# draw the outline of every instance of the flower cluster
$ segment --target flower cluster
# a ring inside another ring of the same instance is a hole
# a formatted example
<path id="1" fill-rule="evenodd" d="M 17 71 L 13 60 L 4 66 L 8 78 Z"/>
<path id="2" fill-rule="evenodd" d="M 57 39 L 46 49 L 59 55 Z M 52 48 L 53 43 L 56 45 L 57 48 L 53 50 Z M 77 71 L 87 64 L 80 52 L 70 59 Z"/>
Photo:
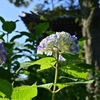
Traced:
<path id="1" fill-rule="evenodd" d="M 8 54 L 4 48 L 3 44 L 0 42 L 0 65 L 4 63 L 6 59 L 6 57 Z"/>
<path id="2" fill-rule="evenodd" d="M 74 34 L 72 37 L 69 33 L 63 31 L 61 32 L 56 32 L 56 34 L 52 34 L 43 39 L 40 43 L 37 50 L 37 54 L 41 54 L 52 55 L 56 55 L 54 54 L 58 52 L 56 51 L 59 51 L 59 54 L 63 53 L 78 54 L 76 53 L 80 50 L 80 46 L 78 45 L 77 36 L 76 38 Z"/>

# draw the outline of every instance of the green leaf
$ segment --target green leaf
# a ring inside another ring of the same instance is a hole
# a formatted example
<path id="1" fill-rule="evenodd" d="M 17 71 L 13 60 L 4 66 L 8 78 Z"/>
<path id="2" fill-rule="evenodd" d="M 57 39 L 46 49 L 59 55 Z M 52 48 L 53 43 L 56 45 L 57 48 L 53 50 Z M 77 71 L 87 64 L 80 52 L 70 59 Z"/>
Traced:
<path id="1" fill-rule="evenodd" d="M 64 76 L 60 76 L 59 79 L 60 79 L 64 78 L 65 80 L 65 78 L 68 79 L 72 80 L 73 81 L 77 81 L 78 79 L 77 78 L 73 78 Z"/>
<path id="2" fill-rule="evenodd" d="M 94 66 L 89 64 L 84 63 L 80 63 L 75 65 L 78 65 L 76 66 L 82 67 L 86 69 L 94 69 Z"/>
<path id="3" fill-rule="evenodd" d="M 5 98 L 0 98 L 0 100 L 9 100 L 11 99 Z"/>
<path id="4" fill-rule="evenodd" d="M 30 43 L 24 45 L 24 46 L 30 49 L 34 50 L 34 46 L 33 48 L 32 44 L 28 44 Z"/>
<path id="5" fill-rule="evenodd" d="M 27 32 L 23 31 L 19 33 L 21 34 L 21 35 L 29 37 L 29 38 L 34 40 L 35 39 L 34 34 Z"/>
<path id="6" fill-rule="evenodd" d="M 81 57 L 80 59 L 79 54 L 73 55 L 74 54 L 65 53 L 61 54 L 62 56 L 63 57 L 66 59 L 67 66 L 69 64 L 74 64 L 82 62 Z"/>
<path id="7" fill-rule="evenodd" d="M 8 21 L 4 22 L 2 26 L 3 30 L 9 33 L 10 33 L 15 30 L 16 26 L 16 23 L 12 21 Z"/>
<path id="8" fill-rule="evenodd" d="M 12 96 L 12 100 L 32 100 L 32 97 L 33 99 L 36 95 L 37 97 L 37 88 L 36 84 L 31 85 L 33 86 L 30 86 L 26 85 L 28 86 L 23 86 L 15 87 L 13 90 Z"/>
<path id="9" fill-rule="evenodd" d="M 0 16 L 0 20 L 3 24 L 5 22 L 4 18 Z"/>
<path id="10" fill-rule="evenodd" d="M 49 23 L 45 22 L 43 23 L 41 23 L 37 25 L 35 29 L 36 31 L 36 35 L 39 36 L 49 28 Z"/>
<path id="11" fill-rule="evenodd" d="M 81 47 L 81 50 L 84 46 L 84 41 L 78 41 L 78 43 Z"/>
<path id="12" fill-rule="evenodd" d="M 11 74 L 7 71 L 9 70 L 7 70 L 2 67 L 0 67 L 0 78 L 5 79 L 7 79 L 10 75 Z"/>
<path id="13" fill-rule="evenodd" d="M 33 65 L 36 65 L 34 64 L 39 65 L 40 65 L 40 69 L 37 71 L 39 71 L 50 68 L 51 67 L 55 65 L 56 61 L 54 57 L 47 57 L 40 59 L 34 62 Z"/>
<path id="14" fill-rule="evenodd" d="M 27 61 L 22 63 L 21 62 L 20 68 L 22 68 L 26 69 L 33 64 L 33 61 Z"/>
<path id="15" fill-rule="evenodd" d="M 25 36 L 29 38 L 27 39 L 33 39 L 34 40 L 35 39 L 34 35 L 28 32 L 23 32 L 25 31 L 19 32 L 17 31 L 18 34 L 17 34 L 13 37 L 12 38 L 10 41 L 12 42 L 16 39 L 18 39 L 23 36 Z M 32 41 L 33 40 L 31 40 L 31 41 Z"/>
<path id="16" fill-rule="evenodd" d="M 15 35 L 15 36 L 11 38 L 10 42 L 14 42 L 15 39 L 18 39 L 22 37 L 22 35 Z"/>
<path id="17" fill-rule="evenodd" d="M 58 86 L 58 88 L 57 92 L 66 87 L 78 84 L 88 84 L 93 82 L 95 80 L 89 80 L 85 81 L 81 81 L 75 82 L 61 83 L 57 83 L 56 86 Z"/>
<path id="18" fill-rule="evenodd" d="M 76 65 L 69 65 L 67 66 L 61 67 L 61 70 L 66 73 L 75 77 L 78 78 L 86 79 L 88 75 L 87 69 L 80 67 Z"/>
<path id="19" fill-rule="evenodd" d="M 47 31 L 46 33 L 49 35 L 54 34 L 56 33 L 53 31 Z"/>
<path id="20" fill-rule="evenodd" d="M 25 62 L 24 62 L 20 64 L 20 68 L 15 72 L 17 73 L 20 69 L 24 68 L 22 69 L 27 69 L 29 67 L 33 64 L 33 61 L 27 61 Z"/>
<path id="21" fill-rule="evenodd" d="M 90 39 L 86 36 L 83 37 L 78 40 L 79 41 L 83 41 L 88 39 Z"/>
<path id="22" fill-rule="evenodd" d="M 12 61 L 19 58 L 22 58 L 24 56 L 21 54 L 19 55 L 15 54 L 17 55 L 13 55 L 12 59 L 11 57 Z"/>
<path id="23" fill-rule="evenodd" d="M 53 83 L 49 83 L 45 84 L 36 86 L 39 88 L 44 88 L 50 91 L 51 93 L 51 88 L 53 85 Z"/>
<path id="24" fill-rule="evenodd" d="M 0 34 L 0 40 L 5 41 L 3 37 L 6 35 L 4 34 Z"/>
<path id="25" fill-rule="evenodd" d="M 24 49 L 16 47 L 15 50 L 19 52 L 19 53 L 27 51 L 25 52 L 28 52 L 32 54 L 32 50 L 31 52 L 28 48 Z"/>
<path id="26" fill-rule="evenodd" d="M 62 56 L 67 60 L 75 60 L 79 59 L 79 55 L 78 54 L 74 55 L 67 53 L 63 53 Z"/>
<path id="27" fill-rule="evenodd" d="M 40 65 L 40 69 L 37 71 L 39 71 L 50 68 L 50 67 L 54 66 L 56 62 L 55 58 L 51 57 L 46 57 L 41 59 L 40 59 L 34 62 L 35 61 L 28 61 L 21 63 L 20 68 L 16 71 L 18 72 L 21 68 L 26 69 L 31 66 L 34 65 Z"/>
<path id="28" fill-rule="evenodd" d="M 5 98 L 6 95 L 0 91 L 0 98 Z"/>
<path id="29" fill-rule="evenodd" d="M 12 90 L 12 85 L 8 82 L 2 79 L 0 79 L 0 91 L 6 95 L 6 97 L 11 98 Z"/>

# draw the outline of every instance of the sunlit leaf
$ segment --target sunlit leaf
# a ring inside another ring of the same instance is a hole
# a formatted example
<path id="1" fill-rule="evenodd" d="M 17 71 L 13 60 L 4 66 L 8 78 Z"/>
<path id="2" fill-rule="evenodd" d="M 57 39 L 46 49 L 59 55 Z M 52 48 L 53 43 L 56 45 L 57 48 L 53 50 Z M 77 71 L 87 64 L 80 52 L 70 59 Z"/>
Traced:
<path id="1" fill-rule="evenodd" d="M 81 47 L 81 49 L 84 45 L 84 41 L 88 39 L 90 39 L 86 36 L 83 37 L 78 40 L 78 43 Z"/>
<path id="2" fill-rule="evenodd" d="M 0 91 L 6 95 L 6 97 L 11 98 L 12 90 L 12 85 L 8 82 L 2 79 L 0 79 Z"/>
<path id="3" fill-rule="evenodd" d="M 67 66 L 61 67 L 61 70 L 66 73 L 75 77 L 78 78 L 86 79 L 88 75 L 87 69 L 86 69 L 82 67 L 80 67 L 76 65 L 69 65 Z"/>
<path id="4" fill-rule="evenodd" d="M 73 81 L 77 81 L 78 79 L 77 78 L 73 78 L 64 76 L 60 76 L 59 79 L 69 79 Z"/>
<path id="5" fill-rule="evenodd" d="M 81 81 L 75 82 L 61 83 L 57 83 L 56 86 L 58 86 L 58 88 L 57 92 L 66 87 L 78 84 L 88 84 L 93 82 L 95 80 L 89 80 L 85 81 Z"/>
<path id="6" fill-rule="evenodd" d="M 5 94 L 0 91 L 0 98 L 5 98 L 7 96 Z"/>
<path id="7" fill-rule="evenodd" d="M 47 57 L 40 59 L 34 62 L 33 64 L 36 65 L 34 64 L 40 65 L 40 69 L 37 71 L 40 71 L 46 69 L 47 69 L 54 66 L 56 62 L 55 58 L 51 57 Z"/>
<path id="8" fill-rule="evenodd" d="M 36 95 L 37 97 L 37 89 L 36 84 L 31 85 L 33 86 L 30 86 L 26 85 L 28 86 L 23 86 L 15 87 L 13 90 L 12 96 L 12 100 L 32 100 L 32 97 L 33 99 Z"/>
<path id="9" fill-rule="evenodd" d="M 36 65 L 40 65 L 40 69 L 37 71 L 39 71 L 50 68 L 50 67 L 54 66 L 56 62 L 55 58 L 51 57 L 46 57 L 41 59 L 40 59 L 36 61 L 28 61 L 24 62 L 21 64 L 19 70 L 18 68 L 18 72 L 21 68 L 25 68 L 23 69 L 30 67 L 28 66 Z"/>
<path id="10" fill-rule="evenodd" d="M 45 84 L 36 86 L 39 88 L 44 88 L 50 91 L 51 91 L 51 87 L 53 86 L 53 83 L 49 83 Z"/>
<path id="11" fill-rule="evenodd" d="M 11 99 L 5 98 L 0 98 L 0 100 L 9 100 Z"/>
<path id="12" fill-rule="evenodd" d="M 32 65 L 33 63 L 33 61 L 28 61 L 21 63 L 19 68 L 16 72 L 16 73 L 21 69 L 26 69 Z"/>

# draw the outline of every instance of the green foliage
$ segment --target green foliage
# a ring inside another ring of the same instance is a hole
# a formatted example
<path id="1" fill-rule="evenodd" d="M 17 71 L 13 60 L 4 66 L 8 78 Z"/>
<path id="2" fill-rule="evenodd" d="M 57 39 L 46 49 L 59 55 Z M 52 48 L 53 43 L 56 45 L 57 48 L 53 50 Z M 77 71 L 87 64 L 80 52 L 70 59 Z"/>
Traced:
<path id="1" fill-rule="evenodd" d="M 39 88 L 44 88 L 50 91 L 50 93 L 51 91 L 52 93 L 51 88 L 53 85 L 53 83 L 49 83 L 40 85 L 36 86 Z"/>
<path id="2" fill-rule="evenodd" d="M 87 70 L 76 65 L 67 65 L 69 66 L 65 66 L 61 68 L 62 71 L 73 76 L 77 78 L 87 79 L 88 74 Z"/>
<path id="3" fill-rule="evenodd" d="M 21 7 L 22 6 L 26 7 L 29 6 L 30 2 L 34 1 L 32 0 L 8 0 L 9 2 L 13 4 L 17 7 Z"/>
<path id="4" fill-rule="evenodd" d="M 0 16 L 0 20 L 3 24 L 5 22 L 4 18 Z"/>
<path id="5" fill-rule="evenodd" d="M 12 97 L 13 100 L 30 100 L 34 97 L 37 96 L 37 89 L 36 84 L 31 85 L 33 86 L 24 86 L 24 85 L 19 87 L 15 87 L 13 90 Z"/>
<path id="6" fill-rule="evenodd" d="M 37 88 L 36 84 L 34 84 L 31 86 L 26 85 L 28 86 L 21 86 L 13 88 L 11 84 L 8 82 L 4 80 L 0 79 L 0 97 L 2 97 L 2 99 L 0 98 L 2 100 L 11 100 L 9 99 L 14 100 L 25 100 L 25 99 L 29 100 L 36 96 L 37 96 Z"/>
<path id="7" fill-rule="evenodd" d="M 15 22 L 11 21 L 5 21 L 2 26 L 2 29 L 7 32 L 10 33 L 15 30 L 16 26 Z"/>
<path id="8" fill-rule="evenodd" d="M 0 79 L 0 90 L 4 95 L 5 93 L 6 97 L 11 98 L 12 90 L 12 85 L 8 82 L 4 80 Z"/>
<path id="9" fill-rule="evenodd" d="M 40 34 L 44 34 L 42 33 L 45 32 L 49 27 L 49 23 L 45 22 L 47 23 L 41 23 L 37 25 L 35 29 L 36 29 L 35 33 L 38 37 L 42 35 Z"/>
<path id="10" fill-rule="evenodd" d="M 63 83 L 59 84 L 59 83 L 55 85 L 58 86 L 58 88 L 57 92 L 66 87 L 78 84 L 84 84 L 91 83 L 95 80 L 91 80 L 87 81 L 83 81 L 73 82 Z"/>
<path id="11" fill-rule="evenodd" d="M 37 60 L 37 61 L 33 63 L 33 65 L 38 64 L 36 65 L 40 65 L 40 69 L 37 71 L 40 71 L 46 69 L 47 69 L 54 66 L 56 62 L 55 58 L 51 57 L 46 57 L 44 58 L 43 58 L 39 60 Z"/>
<path id="12" fill-rule="evenodd" d="M 37 71 L 39 71 L 50 68 L 50 67 L 54 66 L 56 62 L 55 58 L 51 57 L 47 57 L 40 59 L 34 62 L 35 61 L 28 61 L 21 63 L 20 68 L 16 71 L 18 72 L 22 67 L 22 69 L 26 69 L 31 66 L 36 65 L 40 65 L 40 69 Z"/>
<path id="13" fill-rule="evenodd" d="M 88 74 L 87 69 L 92 69 L 93 71 L 93 66 L 84 63 L 83 60 L 81 60 L 80 54 L 75 55 L 67 54 L 62 54 L 62 55 L 66 60 L 67 61 L 63 64 L 60 64 L 64 62 L 58 62 L 56 58 L 50 56 L 50 57 L 45 56 L 47 55 L 36 55 L 35 52 L 36 54 L 37 45 L 42 38 L 44 32 L 49 28 L 49 24 L 47 23 L 43 23 L 39 24 L 35 27 L 35 31 L 34 34 L 32 33 L 27 32 L 23 31 L 21 32 L 17 31 L 15 36 L 9 38 L 9 35 L 12 35 L 16 28 L 16 22 L 18 21 L 6 21 L 1 17 L 0 16 L 0 20 L 2 23 L 2 28 L 4 32 L 3 31 L 0 35 L 0 39 L 3 41 L 5 49 L 7 50 L 8 54 L 6 62 L 0 68 L 0 100 L 32 100 L 30 99 L 37 100 L 48 100 L 46 99 L 51 100 L 51 95 L 52 93 L 55 94 L 55 93 L 60 94 L 57 98 L 61 100 L 61 93 L 64 92 L 67 94 L 69 94 L 75 90 L 74 85 L 85 84 L 91 83 L 94 81 L 92 80 L 87 80 L 87 76 Z M 26 36 L 26 38 L 25 43 L 21 44 L 17 42 L 16 41 L 22 37 L 25 36 Z M 27 79 L 21 81 L 20 76 L 22 74 L 23 74 L 27 76 Z M 22 57 L 27 58 L 31 61 L 25 61 L 21 62 L 20 60 Z M 88 38 L 84 38 L 79 40 L 79 44 L 83 45 L 83 40 L 87 39 Z M 46 97 L 45 98 L 46 95 L 42 96 L 43 93 L 47 93 L 47 95 L 48 96 L 50 96 L 50 98 Z M 54 32 L 49 32 L 47 33 L 51 34 Z M 70 88 L 73 87 L 73 88 L 71 91 Z M 48 92 L 45 90 L 49 90 L 49 92 Z M 79 92 L 77 89 L 77 93 L 79 93 Z M 81 99 L 81 94 L 79 94 L 80 96 Z M 37 84 L 35 83 L 36 81 L 37 83 Z M 12 85 L 13 82 L 13 87 Z M 67 90 L 65 89 L 68 88 Z M 6 36 L 6 40 L 5 38 Z"/>
<path id="14" fill-rule="evenodd" d="M 0 100 L 10 100 L 7 98 L 2 98 L 4 99 L 0 98 Z"/>

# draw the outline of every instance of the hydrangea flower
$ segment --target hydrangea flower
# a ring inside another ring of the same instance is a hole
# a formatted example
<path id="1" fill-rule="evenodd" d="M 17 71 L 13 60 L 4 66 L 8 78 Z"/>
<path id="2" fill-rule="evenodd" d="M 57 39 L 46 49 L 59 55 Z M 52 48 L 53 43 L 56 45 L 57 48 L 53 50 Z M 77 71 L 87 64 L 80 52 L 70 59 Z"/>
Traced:
<path id="1" fill-rule="evenodd" d="M 4 63 L 6 59 L 6 57 L 8 54 L 4 48 L 3 44 L 0 42 L 0 65 Z"/>
<path id="2" fill-rule="evenodd" d="M 72 36 L 68 33 L 63 31 L 61 32 L 56 32 L 56 34 L 52 34 L 43 39 L 40 43 L 37 50 L 37 54 L 41 54 L 52 55 L 56 56 L 55 55 L 57 52 L 58 50 L 60 55 L 62 54 L 60 53 L 64 53 L 77 54 L 77 53 L 80 49 L 80 46 L 78 45 L 78 41 L 76 36 L 74 35 Z M 59 60 L 60 59 L 62 58 L 64 60 L 61 56 L 59 56 Z"/>

